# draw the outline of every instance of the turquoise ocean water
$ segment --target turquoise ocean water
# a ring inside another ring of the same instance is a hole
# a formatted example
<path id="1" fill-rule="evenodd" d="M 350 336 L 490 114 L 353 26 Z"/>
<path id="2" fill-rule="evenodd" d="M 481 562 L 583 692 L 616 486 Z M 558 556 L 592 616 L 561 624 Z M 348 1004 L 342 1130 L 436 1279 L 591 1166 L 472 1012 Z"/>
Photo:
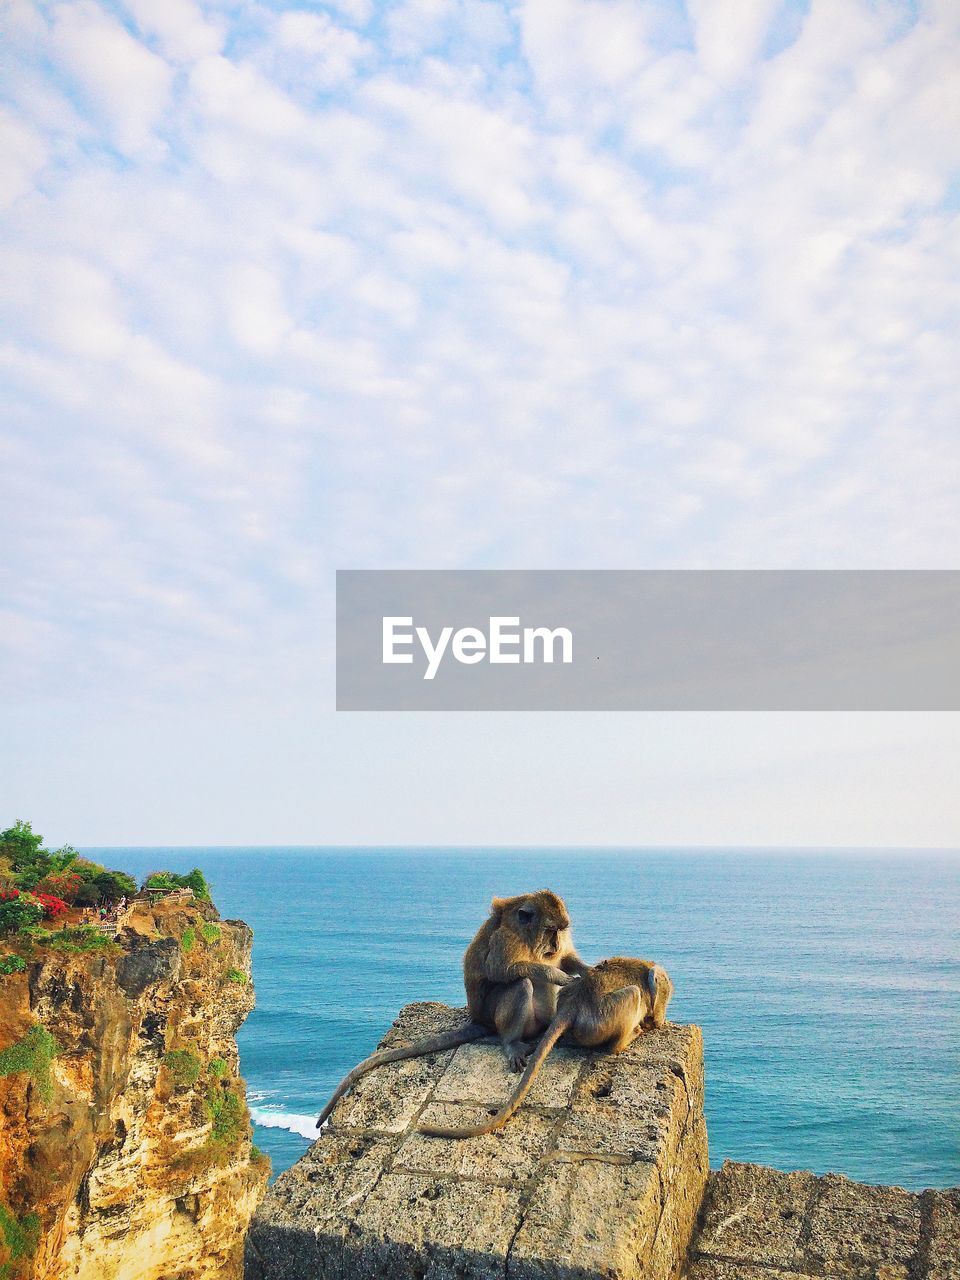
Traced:
<path id="1" fill-rule="evenodd" d="M 614 953 L 650 956 L 665 965 L 676 983 L 670 1018 L 702 1024 L 706 1043 L 708 1128 L 712 1166 L 729 1157 L 916 1188 L 960 1185 L 960 857 L 955 853 L 885 853 L 507 849 L 198 848 L 90 849 L 84 852 L 140 875 L 155 869 L 204 869 L 221 913 L 253 926 L 257 1007 L 238 1036 L 258 1145 L 272 1155 L 275 1173 L 291 1164 L 309 1145 L 316 1113 L 342 1075 L 372 1049 L 402 1004 L 422 998 L 463 1004 L 460 957 L 493 897 L 547 886 L 565 897 L 580 953 L 589 963 Z"/>

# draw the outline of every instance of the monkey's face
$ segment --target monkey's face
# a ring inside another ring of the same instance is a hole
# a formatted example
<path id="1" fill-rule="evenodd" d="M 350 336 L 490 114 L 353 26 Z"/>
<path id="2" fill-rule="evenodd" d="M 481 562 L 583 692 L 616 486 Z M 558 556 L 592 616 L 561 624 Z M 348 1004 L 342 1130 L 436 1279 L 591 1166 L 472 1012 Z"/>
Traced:
<path id="1" fill-rule="evenodd" d="M 559 959 L 570 950 L 570 923 L 564 903 L 558 896 L 546 890 L 514 900 L 512 913 L 516 930 L 527 943 L 532 953 L 543 961 L 552 963 Z"/>

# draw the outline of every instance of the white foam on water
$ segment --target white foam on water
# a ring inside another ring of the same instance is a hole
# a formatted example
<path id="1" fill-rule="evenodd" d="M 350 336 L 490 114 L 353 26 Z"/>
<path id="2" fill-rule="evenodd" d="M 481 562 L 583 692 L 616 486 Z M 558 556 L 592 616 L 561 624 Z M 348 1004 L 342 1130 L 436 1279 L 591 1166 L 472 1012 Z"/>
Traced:
<path id="1" fill-rule="evenodd" d="M 268 1107 L 249 1106 L 250 1117 L 256 1125 L 267 1128 L 282 1128 L 312 1141 L 318 1137 L 315 1115 L 305 1115 L 285 1112 L 281 1110 Z"/>

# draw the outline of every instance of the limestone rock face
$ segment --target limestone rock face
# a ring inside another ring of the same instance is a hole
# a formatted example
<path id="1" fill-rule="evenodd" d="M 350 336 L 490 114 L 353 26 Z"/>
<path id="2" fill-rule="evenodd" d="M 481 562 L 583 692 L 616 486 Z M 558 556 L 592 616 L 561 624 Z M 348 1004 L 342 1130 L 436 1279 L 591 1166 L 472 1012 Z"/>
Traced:
<path id="1" fill-rule="evenodd" d="M 839 1175 L 815 1176 L 808 1172 L 784 1173 L 760 1166 L 728 1162 L 710 1177 L 700 1224 L 692 1245 L 687 1280 L 825 1280 L 841 1276 L 851 1280 L 958 1280 L 960 1276 L 960 1190 L 911 1193 L 899 1188 L 859 1184 Z"/>
<path id="2" fill-rule="evenodd" d="M 227 1280 L 242 1273 L 242 1236 L 268 1177 L 267 1161 L 252 1152 L 250 1126 L 234 1034 L 254 1004 L 250 973 L 251 932 L 242 922 L 221 921 L 213 906 L 183 900 L 133 903 L 116 944 L 101 950 L 73 953 L 38 944 L 24 972 L 0 977 L 0 1051 L 12 1049 L 26 1065 L 0 1075 L 0 1216 L 6 1240 L 0 1234 L 0 1274 L 15 1280 Z M 56 1055 L 45 1062 L 43 1050 L 53 1035 Z M 8 1052 L 5 1065 L 16 1067 L 21 1060 Z"/>
<path id="3" fill-rule="evenodd" d="M 555 1050 L 517 1115 L 500 1132 L 468 1141 L 425 1137 L 416 1131 L 421 1121 L 467 1124 L 486 1119 L 511 1092 L 519 1078 L 507 1072 L 499 1045 L 484 1042 L 379 1068 L 338 1104 L 328 1126 L 307 1154 L 276 1181 L 250 1226 L 246 1258 L 247 1280 L 344 1280 L 348 1277 L 435 1280 L 448 1276 L 524 1280 L 602 1277 L 606 1280 L 672 1280 L 679 1275 L 707 1177 L 701 1034 L 697 1027 L 672 1026 L 645 1035 L 630 1051 L 615 1056 L 575 1049 Z M 434 1003 L 407 1006 L 381 1044 L 393 1047 L 461 1024 L 466 1014 Z"/>

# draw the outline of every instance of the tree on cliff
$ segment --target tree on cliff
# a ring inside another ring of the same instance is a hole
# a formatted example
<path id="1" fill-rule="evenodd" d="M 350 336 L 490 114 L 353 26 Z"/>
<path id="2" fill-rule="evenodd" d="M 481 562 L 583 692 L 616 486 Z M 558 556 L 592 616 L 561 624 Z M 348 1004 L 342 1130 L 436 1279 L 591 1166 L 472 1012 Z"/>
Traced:
<path id="1" fill-rule="evenodd" d="M 148 875 L 144 882 L 145 887 L 149 889 L 164 890 L 170 891 L 179 888 L 191 888 L 197 900 L 209 902 L 211 898 L 208 884 L 200 868 L 195 868 L 185 875 L 166 870 L 153 872 Z"/>
<path id="2" fill-rule="evenodd" d="M 123 871 L 107 869 L 101 864 L 82 857 L 69 845 L 55 851 L 44 849 L 42 836 L 34 832 L 30 822 L 18 819 L 13 825 L 0 833 L 0 885 L 30 892 L 38 891 L 57 895 L 73 905 L 94 907 L 104 904 L 112 904 L 136 892 L 137 884 L 134 878 Z"/>
<path id="3" fill-rule="evenodd" d="M 66 846 L 56 851 L 48 851 L 43 846 L 43 836 L 33 832 L 30 822 L 18 819 L 13 825 L 0 833 L 0 876 L 6 868 L 6 876 L 12 879 L 18 888 L 33 890 L 48 876 L 60 874 L 72 866 L 78 859 L 79 855 L 72 847 Z"/>

